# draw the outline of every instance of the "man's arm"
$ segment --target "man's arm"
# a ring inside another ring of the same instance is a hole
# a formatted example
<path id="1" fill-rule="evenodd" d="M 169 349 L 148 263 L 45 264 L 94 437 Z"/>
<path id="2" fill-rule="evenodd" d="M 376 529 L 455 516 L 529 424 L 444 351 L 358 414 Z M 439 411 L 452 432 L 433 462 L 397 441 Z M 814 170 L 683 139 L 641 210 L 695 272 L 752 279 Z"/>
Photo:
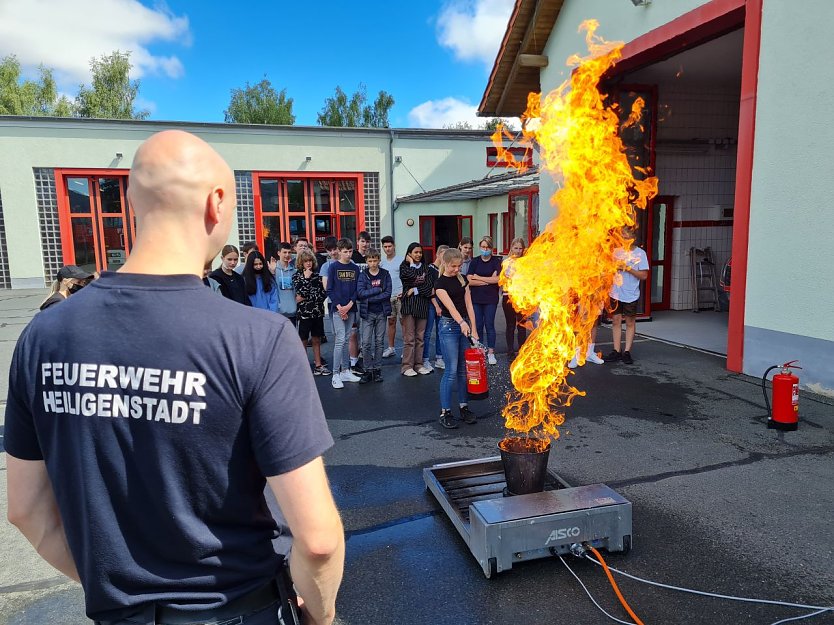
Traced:
<path id="1" fill-rule="evenodd" d="M 44 460 L 22 460 L 7 453 L 7 474 L 8 520 L 17 527 L 44 560 L 62 573 L 76 581 L 80 581 L 74 560 L 69 549 L 64 529 L 51 483 L 49 479 Z"/>
<path id="2" fill-rule="evenodd" d="M 290 567 L 292 578 L 313 625 L 329 625 L 335 617 L 335 600 L 342 579 L 345 551 L 344 532 L 340 518 L 331 494 L 322 460 L 318 457 L 305 465 L 282 475 L 269 477 L 268 482 L 286 519 L 294 538 L 290 561 Z"/>

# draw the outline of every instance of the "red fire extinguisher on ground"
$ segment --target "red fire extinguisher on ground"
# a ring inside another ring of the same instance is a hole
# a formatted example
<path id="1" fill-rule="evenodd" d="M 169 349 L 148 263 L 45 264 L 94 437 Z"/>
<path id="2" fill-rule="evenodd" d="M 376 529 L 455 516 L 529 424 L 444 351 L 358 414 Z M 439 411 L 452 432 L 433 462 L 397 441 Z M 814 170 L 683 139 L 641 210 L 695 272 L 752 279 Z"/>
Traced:
<path id="1" fill-rule="evenodd" d="M 483 346 L 477 345 L 470 335 L 469 339 L 472 346 L 465 350 L 465 366 L 467 382 L 467 391 L 470 400 L 479 400 L 487 398 L 489 394 L 489 389 L 485 356 Z"/>
<path id="2" fill-rule="evenodd" d="M 795 431 L 798 427 L 799 378 L 793 374 L 792 369 L 801 369 L 795 360 L 779 365 L 774 365 L 767 369 L 762 379 L 762 387 L 768 414 L 768 428 L 773 428 L 785 431 Z M 781 371 L 772 377 L 772 409 L 769 403 L 765 385 L 768 373 L 772 370 L 781 367 Z"/>

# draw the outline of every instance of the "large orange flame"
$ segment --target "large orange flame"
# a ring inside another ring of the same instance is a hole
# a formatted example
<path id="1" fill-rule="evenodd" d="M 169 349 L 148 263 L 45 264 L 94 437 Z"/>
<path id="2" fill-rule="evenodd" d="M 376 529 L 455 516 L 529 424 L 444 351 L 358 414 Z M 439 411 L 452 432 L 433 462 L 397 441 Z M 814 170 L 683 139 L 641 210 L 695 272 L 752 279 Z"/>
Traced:
<path id="1" fill-rule="evenodd" d="M 621 227 L 635 224 L 635 209 L 645 209 L 648 200 L 657 193 L 657 178 L 645 176 L 643 180 L 635 178 L 619 135 L 620 117 L 599 91 L 599 79 L 620 57 L 622 44 L 607 43 L 594 34 L 599 23 L 591 19 L 579 28 L 586 31 L 589 56 L 572 56 L 567 63 L 574 68 L 571 78 L 543 98 L 530 93 L 527 112 L 523 116 L 523 143 L 539 145 L 542 168 L 555 179 L 560 188 L 551 199 L 557 210 L 557 216 L 500 279 L 517 310 L 526 315 L 538 314 L 538 323 L 510 367 L 514 389 L 503 412 L 507 428 L 543 445 L 560 434 L 558 429 L 564 422 L 564 408 L 583 392 L 569 384 L 567 364 L 577 353 L 581 364 L 587 351 L 591 332 L 621 266 L 614 258 L 615 248 L 630 248 L 632 241 L 625 238 Z M 624 124 L 637 123 L 643 102 L 638 99 Z M 503 133 L 499 129 L 494 136 L 499 140 Z"/>

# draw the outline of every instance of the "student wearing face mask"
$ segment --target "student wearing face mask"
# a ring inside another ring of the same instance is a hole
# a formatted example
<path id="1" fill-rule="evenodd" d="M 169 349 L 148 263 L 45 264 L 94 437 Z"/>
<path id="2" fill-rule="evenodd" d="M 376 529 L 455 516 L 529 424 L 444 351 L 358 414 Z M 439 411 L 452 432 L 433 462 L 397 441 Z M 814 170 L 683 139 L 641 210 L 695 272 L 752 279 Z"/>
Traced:
<path id="1" fill-rule="evenodd" d="M 488 351 L 487 360 L 490 365 L 496 365 L 497 361 L 494 352 L 496 340 L 495 319 L 499 297 L 499 277 L 502 267 L 502 261 L 500 257 L 492 255 L 493 241 L 491 237 L 485 235 L 479 242 L 480 255 L 471 261 L 467 275 L 471 292 L 471 298 L 474 308 L 476 331 L 482 337 L 486 337 Z"/>
<path id="2" fill-rule="evenodd" d="M 243 273 L 243 277 L 247 294 L 252 307 L 278 313 L 278 291 L 277 286 L 264 257 L 259 251 L 253 250 L 248 254 Z"/>
<path id="3" fill-rule="evenodd" d="M 95 275 L 84 271 L 75 265 L 69 265 L 61 268 L 56 275 L 56 279 L 53 283 L 50 293 L 46 300 L 40 306 L 40 310 L 44 310 L 55 304 L 62 302 L 68 297 L 84 287 Z"/>

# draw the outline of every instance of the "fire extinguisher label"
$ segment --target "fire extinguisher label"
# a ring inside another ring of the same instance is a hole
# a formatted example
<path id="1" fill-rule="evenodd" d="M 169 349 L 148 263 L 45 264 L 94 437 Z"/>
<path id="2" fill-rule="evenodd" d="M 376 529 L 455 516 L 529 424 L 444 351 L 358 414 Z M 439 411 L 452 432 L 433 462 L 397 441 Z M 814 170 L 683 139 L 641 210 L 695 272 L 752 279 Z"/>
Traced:
<path id="1" fill-rule="evenodd" d="M 466 368 L 466 372 L 468 380 L 468 385 L 473 386 L 477 386 L 479 382 L 479 375 L 480 367 L 478 361 L 471 361 L 467 360 L 465 364 Z"/>
<path id="2" fill-rule="evenodd" d="M 792 387 L 792 405 L 796 406 L 798 405 L 799 397 L 799 389 L 798 384 L 793 384 Z"/>

